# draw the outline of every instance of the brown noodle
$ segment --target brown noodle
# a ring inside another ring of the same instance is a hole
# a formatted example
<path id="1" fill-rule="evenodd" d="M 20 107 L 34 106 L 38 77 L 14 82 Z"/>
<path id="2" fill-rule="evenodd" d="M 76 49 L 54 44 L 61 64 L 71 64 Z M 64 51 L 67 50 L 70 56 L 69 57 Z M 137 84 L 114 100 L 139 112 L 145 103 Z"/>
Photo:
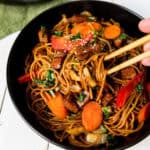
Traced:
<path id="1" fill-rule="evenodd" d="M 51 43 L 38 43 L 32 52 L 32 55 L 28 56 L 25 63 L 25 71 L 30 73 L 32 81 L 29 82 L 27 88 L 27 93 L 30 97 L 28 104 L 31 111 L 35 113 L 39 121 L 43 125 L 48 129 L 54 132 L 55 137 L 60 141 L 67 139 L 73 145 L 81 147 L 90 147 L 98 144 L 96 143 L 98 142 L 92 143 L 87 142 L 85 136 L 88 132 L 83 128 L 81 120 L 81 115 L 82 107 L 79 112 L 73 115 L 68 115 L 66 119 L 59 119 L 53 115 L 53 114 L 48 108 L 44 101 L 44 96 L 43 92 L 59 90 L 65 97 L 71 93 L 74 97 L 82 91 L 86 91 L 89 95 L 89 99 L 94 100 L 99 103 L 103 108 L 103 96 L 106 89 L 111 92 L 114 97 L 111 101 L 112 112 L 108 119 L 103 121 L 103 125 L 108 130 L 107 134 L 110 134 L 114 136 L 127 136 L 132 133 L 139 131 L 142 127 L 143 123 L 135 125 L 137 118 L 137 114 L 142 106 L 144 105 L 143 98 L 143 93 L 139 93 L 135 90 L 133 90 L 126 104 L 121 108 L 116 108 L 115 103 L 116 93 L 117 93 L 114 85 L 122 86 L 129 80 L 120 79 L 119 73 L 115 73 L 109 76 L 109 79 L 106 78 L 107 70 L 109 67 L 114 66 L 117 62 L 116 58 L 111 61 L 106 67 L 103 60 L 104 60 L 105 55 L 114 49 L 111 42 L 103 37 L 99 35 L 97 39 L 97 43 L 108 49 L 107 51 L 100 51 L 97 53 L 93 54 L 88 58 L 79 62 L 77 56 L 74 52 L 74 50 L 70 50 L 70 51 L 65 57 L 62 64 L 61 69 L 55 69 L 51 67 L 52 61 L 56 54 L 56 51 L 52 48 Z M 61 30 L 67 36 L 70 32 L 68 18 L 64 15 L 61 21 L 55 26 L 53 30 Z M 48 87 L 43 84 L 39 84 L 35 83 L 35 79 L 42 81 L 46 80 L 47 72 L 51 70 L 55 79 L 54 84 Z M 143 70 L 142 66 L 140 64 L 136 64 L 131 66 L 137 73 Z M 94 80 L 90 86 L 89 83 L 89 76 L 85 75 L 88 70 Z M 112 21 L 103 21 L 100 23 L 104 26 L 112 25 Z M 96 84 L 96 94 L 93 90 L 92 84 Z M 135 56 L 137 51 L 142 50 L 139 48 L 132 52 Z M 121 56 L 117 59 L 126 59 L 125 56 Z M 71 74 L 75 74 L 74 75 L 78 79 L 74 80 Z M 134 39 L 128 36 L 129 40 L 133 41 Z"/>

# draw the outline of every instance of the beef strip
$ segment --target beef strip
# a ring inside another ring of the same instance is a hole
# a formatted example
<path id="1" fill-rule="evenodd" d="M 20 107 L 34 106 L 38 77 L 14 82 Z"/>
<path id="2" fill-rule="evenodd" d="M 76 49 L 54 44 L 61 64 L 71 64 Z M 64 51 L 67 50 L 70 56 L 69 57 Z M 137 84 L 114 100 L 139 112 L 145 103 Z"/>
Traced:
<path id="1" fill-rule="evenodd" d="M 70 95 L 66 97 L 64 101 L 64 104 L 65 106 L 70 112 L 77 113 L 79 109 L 76 103 L 73 101 L 71 96 Z"/>
<path id="2" fill-rule="evenodd" d="M 102 99 L 102 102 L 104 106 L 106 106 L 110 103 L 113 98 L 114 98 L 112 94 L 108 93 L 104 94 L 104 95 Z"/>
<path id="3" fill-rule="evenodd" d="M 137 73 L 136 72 L 134 68 L 130 67 L 126 68 L 122 70 L 121 71 L 121 78 L 127 80 L 129 80 L 135 77 Z"/>

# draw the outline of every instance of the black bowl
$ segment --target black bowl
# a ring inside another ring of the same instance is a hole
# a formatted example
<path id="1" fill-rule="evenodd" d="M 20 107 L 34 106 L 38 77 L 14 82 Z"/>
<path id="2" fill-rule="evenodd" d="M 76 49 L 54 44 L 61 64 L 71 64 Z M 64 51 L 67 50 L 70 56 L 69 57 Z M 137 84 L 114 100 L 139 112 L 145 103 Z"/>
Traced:
<path id="1" fill-rule="evenodd" d="M 128 9 L 118 5 L 106 2 L 99 1 L 95 0 L 85 0 L 81 1 L 79 0 L 77 1 L 72 1 L 61 4 L 44 12 L 37 17 L 28 24 L 22 31 L 17 38 L 12 48 L 8 59 L 7 70 L 7 82 L 10 95 L 13 102 L 19 112 L 29 125 L 43 137 L 50 142 L 61 147 L 68 149 L 80 150 L 81 149 L 83 150 L 83 148 L 79 148 L 72 146 L 66 142 L 60 143 L 56 140 L 51 132 L 46 129 L 38 122 L 33 114 L 29 110 L 26 102 L 27 98 L 25 90 L 26 86 L 18 84 L 16 80 L 21 74 L 24 74 L 24 61 L 27 55 L 33 48 L 38 41 L 37 36 L 37 32 L 41 25 L 47 25 L 51 28 L 61 19 L 61 15 L 65 13 L 67 16 L 71 16 L 76 13 L 79 13 L 85 10 L 89 10 L 92 14 L 101 18 L 109 19 L 112 18 L 121 23 L 121 25 L 125 30 L 128 34 L 134 37 L 141 37 L 142 35 L 138 29 L 137 24 L 142 19 L 139 15 L 132 11 Z M 150 127 L 150 121 L 145 123 L 145 124 L 142 130 L 125 138 L 124 140 L 120 142 L 114 147 L 111 149 L 124 149 L 133 145 L 137 143 L 143 139 L 149 134 L 150 130 L 149 125 Z M 98 148 L 95 147 L 91 150 L 105 149 L 104 147 Z"/>

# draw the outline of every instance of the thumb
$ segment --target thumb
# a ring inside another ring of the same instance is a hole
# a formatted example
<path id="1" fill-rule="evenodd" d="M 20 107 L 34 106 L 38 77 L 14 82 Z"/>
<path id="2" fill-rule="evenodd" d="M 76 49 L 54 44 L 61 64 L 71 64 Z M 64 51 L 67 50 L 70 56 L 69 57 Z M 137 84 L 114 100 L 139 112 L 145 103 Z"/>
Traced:
<path id="1" fill-rule="evenodd" d="M 138 26 L 141 31 L 146 33 L 150 33 L 150 18 L 146 18 L 148 19 L 144 19 L 139 22 Z"/>

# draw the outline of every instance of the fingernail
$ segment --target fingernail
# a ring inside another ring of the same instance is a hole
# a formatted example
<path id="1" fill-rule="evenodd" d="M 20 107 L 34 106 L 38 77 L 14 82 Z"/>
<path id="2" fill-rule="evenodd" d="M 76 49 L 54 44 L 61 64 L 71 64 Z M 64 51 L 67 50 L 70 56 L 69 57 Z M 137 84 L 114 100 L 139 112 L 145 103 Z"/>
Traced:
<path id="1" fill-rule="evenodd" d="M 149 42 L 145 44 L 143 48 L 145 50 L 143 51 L 150 50 L 150 42 Z"/>
<path id="2" fill-rule="evenodd" d="M 150 18 L 146 18 L 148 19 L 144 19 L 139 22 L 138 26 L 141 31 L 146 33 L 150 33 Z"/>

